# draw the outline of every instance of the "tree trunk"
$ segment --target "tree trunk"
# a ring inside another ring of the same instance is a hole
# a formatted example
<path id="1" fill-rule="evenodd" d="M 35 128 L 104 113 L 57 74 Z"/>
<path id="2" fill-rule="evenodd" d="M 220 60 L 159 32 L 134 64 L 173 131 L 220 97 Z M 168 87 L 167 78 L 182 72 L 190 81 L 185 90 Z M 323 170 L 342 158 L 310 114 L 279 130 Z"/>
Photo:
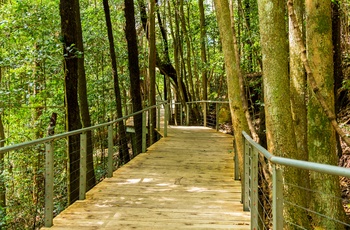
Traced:
<path id="1" fill-rule="evenodd" d="M 78 95 L 80 110 L 81 115 L 82 127 L 91 127 L 91 121 L 90 117 L 88 101 L 87 96 L 87 85 L 85 72 L 84 57 L 84 51 L 82 31 L 79 0 L 77 2 L 77 7 L 78 7 L 76 15 L 77 30 L 76 33 L 78 41 L 77 46 L 78 51 L 81 52 L 81 56 L 79 56 L 78 61 Z M 94 168 L 93 159 L 93 151 L 92 132 L 88 130 L 87 135 L 87 144 L 88 148 L 86 149 L 87 153 L 86 159 L 87 173 L 86 180 L 87 190 L 90 190 L 96 183 Z"/>
<path id="2" fill-rule="evenodd" d="M 116 53 L 115 55 L 114 41 L 113 32 L 110 15 L 110 10 L 108 2 L 108 0 L 103 0 L 103 4 L 104 8 L 106 23 L 108 35 L 110 52 L 112 67 L 114 86 L 115 99 L 116 103 L 117 117 L 119 118 L 123 117 L 122 108 L 121 92 L 120 91 L 118 75 L 117 68 Z M 120 146 L 119 151 L 119 155 L 121 162 L 121 164 L 124 164 L 130 161 L 130 157 L 127 144 L 127 139 L 125 127 L 123 121 L 119 121 L 118 124 L 119 144 Z"/>
<path id="3" fill-rule="evenodd" d="M 207 63 L 206 44 L 206 28 L 204 8 L 203 0 L 198 0 L 198 3 L 200 15 L 200 35 L 201 55 L 201 68 L 202 82 L 202 86 L 203 90 L 202 97 L 203 100 L 207 100 L 208 98 L 207 74 Z"/>
<path id="4" fill-rule="evenodd" d="M 334 114 L 334 80 L 332 36 L 331 2 L 324 0 L 316 1 L 306 0 L 306 38 L 307 54 L 314 79 L 319 88 L 319 93 L 323 95 L 324 101 L 328 106 L 329 110 Z M 336 138 L 335 131 L 312 89 L 311 88 L 309 93 L 308 114 L 308 148 L 310 161 L 333 165 L 337 165 L 338 159 L 336 152 Z M 314 227 L 320 227 L 326 229 L 344 229 L 343 225 L 331 220 L 334 218 L 342 220 L 344 216 L 344 211 L 342 207 L 341 202 L 337 197 L 341 196 L 339 185 L 339 177 L 311 172 L 310 174 L 311 190 L 324 191 L 321 193 L 312 193 L 311 209 L 316 212 L 330 217 L 330 219 L 321 217 L 318 215 L 312 215 L 313 223 Z"/>
<path id="5" fill-rule="evenodd" d="M 233 35 L 231 27 L 231 21 L 229 5 L 227 0 L 215 0 L 214 3 L 215 3 L 216 15 L 218 23 L 220 34 L 223 50 L 225 62 L 225 69 L 227 77 L 227 84 L 230 103 L 230 107 L 232 119 L 234 134 L 235 139 L 239 158 L 240 172 L 241 178 L 243 178 L 243 157 L 244 153 L 243 148 L 243 144 L 242 131 L 249 132 L 247 121 L 244 114 L 240 93 L 240 85 L 238 76 L 239 74 L 239 65 L 236 59 L 234 46 Z"/>
<path id="6" fill-rule="evenodd" d="M 156 88 L 155 90 L 156 84 L 156 74 L 155 70 L 156 64 L 156 44 L 155 21 L 155 0 L 149 0 L 149 55 L 148 59 L 149 65 L 148 70 L 148 74 L 150 82 L 149 87 L 149 106 L 152 106 L 156 104 Z M 149 136 L 150 144 L 153 144 L 156 140 L 156 130 L 155 132 L 156 124 L 156 108 L 150 110 L 149 123 Z"/>
<path id="7" fill-rule="evenodd" d="M 136 112 L 142 110 L 142 106 L 140 90 L 140 75 L 138 55 L 138 50 L 136 32 L 135 26 L 134 5 L 134 0 L 125 0 L 125 5 L 124 9 L 126 21 L 125 33 L 127 41 L 128 51 L 128 59 L 129 63 L 128 64 L 130 77 L 131 91 L 131 95 L 133 106 L 133 111 Z M 136 154 L 141 153 L 142 151 L 142 114 L 138 114 L 134 116 L 135 135 L 136 145 Z"/>
<path id="8" fill-rule="evenodd" d="M 77 1 L 61 0 L 60 3 L 61 29 L 63 45 L 65 86 L 65 96 L 66 118 L 66 126 L 67 132 L 81 128 L 80 115 L 80 111 L 78 101 L 78 59 L 79 53 L 75 46 L 78 44 L 76 15 L 78 10 Z M 80 139 L 79 135 L 76 135 L 68 137 L 68 152 L 69 156 L 68 160 L 69 164 L 68 169 L 69 176 L 68 177 L 68 201 L 70 205 L 79 198 L 79 175 L 80 147 Z"/>
<path id="9" fill-rule="evenodd" d="M 6 190 L 4 178 L 3 176 L 0 176 L 0 213 L 1 215 L 0 222 L 6 221 L 2 218 L 3 216 L 5 219 L 6 213 L 6 208 L 5 210 L 6 204 Z M 4 147 L 5 139 L 5 132 L 2 120 L 2 112 L 0 115 L 0 147 Z M 4 167 L 4 153 L 0 153 L 0 175 L 3 175 Z M 0 66 L 0 84 L 2 80 L 2 69 Z M 0 228 L 1 230 L 1 226 L 0 224 Z"/>
<path id="10" fill-rule="evenodd" d="M 297 150 L 292 158 L 300 160 L 308 161 L 307 136 L 307 119 L 306 96 L 306 76 L 304 67 L 300 55 L 301 50 L 297 42 L 297 36 L 294 30 L 290 29 L 289 32 L 289 42 L 290 64 L 290 87 L 291 105 L 293 124 L 297 147 Z M 300 170 L 298 173 L 298 178 L 304 178 L 299 180 L 298 185 L 309 190 L 310 187 L 309 172 L 305 170 Z M 301 25 L 304 17 L 304 1 L 300 0 L 294 0 L 295 12 L 300 23 L 298 24 Z M 299 191 L 299 196 L 304 198 L 299 201 L 302 207 L 309 207 L 310 195 L 308 191 L 303 189 Z M 301 220 L 301 225 L 310 228 L 309 220 L 306 217 Z M 289 28 L 294 28 L 293 27 L 293 22 L 289 17 Z M 304 28 L 300 28 L 300 31 L 304 31 Z"/>
<path id="11" fill-rule="evenodd" d="M 285 18 L 286 11 L 285 2 L 281 0 L 262 0 L 258 1 L 260 34 L 262 49 L 264 74 L 263 74 L 266 126 L 266 130 L 268 150 L 274 155 L 284 157 L 295 158 L 297 151 L 291 111 L 290 81 L 288 71 L 288 48 Z M 286 221 L 303 226 L 308 222 L 306 212 L 294 206 L 286 205 L 284 216 Z M 305 180 L 300 175 L 301 170 L 288 167 L 284 167 L 284 179 L 286 184 L 299 185 L 301 180 Z M 285 186 L 285 197 L 289 202 L 301 205 L 307 197 L 301 197 L 299 189 L 293 187 Z"/>

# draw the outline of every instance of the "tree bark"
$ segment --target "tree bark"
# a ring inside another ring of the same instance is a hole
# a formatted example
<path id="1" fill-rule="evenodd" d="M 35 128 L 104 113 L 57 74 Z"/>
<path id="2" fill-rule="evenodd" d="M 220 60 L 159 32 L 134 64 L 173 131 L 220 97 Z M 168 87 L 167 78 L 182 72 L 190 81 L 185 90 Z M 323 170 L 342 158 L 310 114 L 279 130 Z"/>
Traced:
<path id="1" fill-rule="evenodd" d="M 241 178 L 243 178 L 243 157 L 244 153 L 243 148 L 243 142 L 242 131 L 249 132 L 247 121 L 244 114 L 240 93 L 240 85 L 238 76 L 239 74 L 238 64 L 236 59 L 234 46 L 233 35 L 231 25 L 231 19 L 230 14 L 229 5 L 227 0 L 215 0 L 214 3 L 215 3 L 216 15 L 219 27 L 220 34 L 223 50 L 225 62 L 225 69 L 227 77 L 227 84 L 230 103 L 230 107 L 232 119 L 234 134 L 235 139 L 239 158 L 240 172 Z"/>
<path id="2" fill-rule="evenodd" d="M 206 26 L 203 0 L 198 0 L 198 3 L 200 15 L 200 35 L 201 55 L 201 70 L 202 82 L 202 86 L 203 90 L 202 97 L 203 100 L 207 100 L 208 98 L 207 94 L 208 96 L 207 73 L 207 63 L 206 44 Z"/>
<path id="3" fill-rule="evenodd" d="M 77 46 L 78 51 L 81 52 L 78 59 L 78 95 L 81 117 L 82 127 L 91 127 L 91 122 L 88 102 L 87 93 L 87 86 L 84 61 L 85 60 L 84 55 L 84 50 L 82 30 L 81 20 L 80 13 L 80 7 L 79 0 L 77 0 L 77 4 L 78 8 L 76 15 L 77 30 L 76 33 L 78 41 Z M 96 183 L 94 167 L 93 160 L 93 151 L 92 132 L 88 130 L 87 135 L 87 144 L 88 148 L 86 149 L 87 153 L 86 159 L 87 173 L 86 180 L 87 190 L 90 190 Z"/>
<path id="4" fill-rule="evenodd" d="M 121 92 L 120 91 L 118 74 L 117 69 L 117 64 L 114 43 L 113 31 L 111 21 L 110 14 L 110 10 L 108 0 L 103 0 L 103 3 L 105 15 L 107 30 L 109 42 L 109 46 L 111 59 L 113 76 L 115 99 L 116 103 L 117 117 L 119 118 L 123 117 L 122 108 Z M 127 144 L 127 139 L 125 126 L 123 120 L 118 122 L 119 146 L 120 144 L 119 152 L 119 156 L 122 165 L 130 161 L 130 157 Z"/>
<path id="5" fill-rule="evenodd" d="M 306 0 L 306 37 L 307 55 L 312 73 L 312 79 L 308 76 L 309 84 L 308 123 L 308 148 L 310 161 L 333 165 L 337 165 L 338 159 L 336 152 L 336 138 L 335 131 L 328 119 L 314 92 L 310 80 L 314 81 L 318 87 L 318 93 L 323 96 L 323 103 L 327 106 L 329 111 L 334 114 L 334 80 L 333 57 L 332 34 L 331 1 L 322 0 L 316 1 Z M 339 185 L 339 177 L 311 172 L 310 175 L 312 190 L 323 191 L 323 193 L 312 193 L 311 209 L 316 212 L 323 214 L 331 218 L 323 218 L 318 215 L 312 215 L 312 221 L 314 226 L 326 229 L 344 229 L 344 226 L 332 220 L 332 218 L 337 219 L 344 220 L 344 211 L 340 201 L 337 197 L 341 196 Z"/>
<path id="6" fill-rule="evenodd" d="M 263 67 L 264 73 L 263 77 L 266 124 L 266 130 L 268 150 L 274 155 L 283 157 L 294 158 L 297 151 L 291 109 L 290 81 L 288 70 L 288 48 L 285 18 L 285 2 L 282 0 L 258 0 L 260 35 L 263 59 Z M 287 222 L 295 223 L 300 226 L 304 226 L 308 222 L 306 212 L 294 206 L 288 205 L 285 209 L 284 217 Z M 300 175 L 301 170 L 289 167 L 284 167 L 284 179 L 286 184 L 299 185 L 302 179 Z M 301 197 L 298 189 L 289 186 L 285 186 L 285 197 L 290 203 L 302 204 L 305 197 Z"/>
<path id="7" fill-rule="evenodd" d="M 155 0 L 149 0 L 149 52 L 148 63 L 149 61 L 148 73 L 150 82 L 149 87 L 149 106 L 152 106 L 156 104 L 156 48 L 156 44 L 155 21 Z M 153 144 L 156 140 L 156 130 L 155 132 L 156 124 L 156 108 L 150 110 L 149 123 L 149 131 L 149 136 L 150 144 Z"/>
<path id="8" fill-rule="evenodd" d="M 5 210 L 6 204 L 6 191 L 5 182 L 3 176 L 0 176 L 0 212 L 1 216 L 5 218 L 6 214 L 6 208 Z M 0 115 L 0 147 L 4 147 L 5 139 L 5 132 L 2 119 L 2 112 Z M 3 175 L 4 167 L 4 153 L 0 153 L 0 175 Z M 0 84 L 2 80 L 2 69 L 0 66 Z M 5 220 L 3 218 L 2 219 L 1 217 L 0 220 L 1 222 Z M 0 227 L 1 229 L 1 224 Z"/>
<path id="9" fill-rule="evenodd" d="M 289 42 L 290 64 L 290 84 L 291 106 L 294 130 L 297 146 L 297 150 L 292 158 L 300 160 L 308 161 L 307 132 L 307 119 L 306 96 L 306 76 L 304 67 L 300 55 L 301 50 L 297 42 L 297 36 L 294 30 L 290 29 L 289 32 Z M 295 0 L 295 11 L 300 26 L 304 18 L 305 10 L 304 1 L 300 0 Z M 299 185 L 308 189 L 310 188 L 309 172 L 301 169 L 298 176 L 303 179 L 299 180 Z M 310 195 L 307 190 L 301 190 L 299 196 L 305 199 L 300 200 L 302 207 L 309 207 Z M 307 218 L 304 218 L 302 225 L 310 229 L 309 221 Z M 289 28 L 294 27 L 291 18 L 289 18 Z M 305 30 L 305 28 L 300 28 L 301 32 Z"/>
<path id="10" fill-rule="evenodd" d="M 131 95 L 133 107 L 133 111 L 136 112 L 142 110 L 142 104 L 140 90 L 140 73 L 138 55 L 138 49 L 136 33 L 135 25 L 134 6 L 134 0 L 125 0 L 125 7 L 124 9 L 126 21 L 125 34 L 127 40 L 128 52 L 128 64 L 130 77 L 131 91 Z M 142 151 L 142 114 L 138 114 L 134 116 L 135 135 L 136 145 L 136 154 L 141 153 Z"/>
<path id="11" fill-rule="evenodd" d="M 77 1 L 61 0 L 60 3 L 61 29 L 63 45 L 64 65 L 65 87 L 65 96 L 66 118 L 66 126 L 67 132 L 81 128 L 80 115 L 80 111 L 78 101 L 78 59 L 79 53 L 75 45 L 78 44 L 76 15 L 78 10 Z M 69 174 L 68 179 L 68 201 L 70 205 L 79 198 L 79 181 L 80 141 L 79 135 L 76 135 L 68 137 L 68 152 L 69 156 L 68 160 L 69 164 L 68 169 Z"/>

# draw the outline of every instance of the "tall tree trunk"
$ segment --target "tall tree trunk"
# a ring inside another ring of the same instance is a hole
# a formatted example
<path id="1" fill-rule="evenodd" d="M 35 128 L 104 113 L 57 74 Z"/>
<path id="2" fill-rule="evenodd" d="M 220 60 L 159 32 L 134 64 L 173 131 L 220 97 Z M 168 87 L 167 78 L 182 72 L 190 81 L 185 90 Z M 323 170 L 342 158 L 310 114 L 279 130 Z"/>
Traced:
<path id="1" fill-rule="evenodd" d="M 79 53 L 75 46 L 78 44 L 76 15 L 78 10 L 77 1 L 61 0 L 60 3 L 61 31 L 63 44 L 64 64 L 65 88 L 66 125 L 67 132 L 81 128 L 80 115 L 80 111 L 78 101 L 78 59 Z M 79 135 L 76 135 L 68 137 L 68 151 L 69 157 L 68 159 L 69 163 L 68 170 L 69 176 L 68 181 L 68 201 L 70 205 L 79 198 L 79 181 L 80 141 Z"/>
<path id="2" fill-rule="evenodd" d="M 206 44 L 206 26 L 203 0 L 198 0 L 198 3 L 200 15 L 200 35 L 201 55 L 201 60 L 202 64 L 201 65 L 202 85 L 203 90 L 202 97 L 203 100 L 207 100 L 208 98 L 207 94 L 208 96 L 207 73 L 207 63 Z"/>
<path id="3" fill-rule="evenodd" d="M 84 57 L 84 50 L 82 30 L 79 0 L 77 1 L 78 9 L 76 15 L 77 30 L 76 33 L 78 41 L 77 46 L 78 51 L 82 53 L 78 60 L 78 95 L 80 110 L 80 114 L 83 127 L 91 127 L 91 122 L 87 94 L 87 85 L 85 72 Z M 87 135 L 87 144 L 88 148 L 86 149 L 87 153 L 86 162 L 87 169 L 86 184 L 88 190 L 92 188 L 96 183 L 94 168 L 93 159 L 93 153 L 92 132 L 88 130 Z"/>
<path id="4" fill-rule="evenodd" d="M 119 118 L 123 117 L 122 108 L 121 92 L 120 91 L 118 75 L 117 68 L 116 53 L 115 55 L 114 41 L 113 32 L 110 15 L 110 10 L 108 2 L 108 0 L 103 0 L 103 3 L 104 9 L 108 35 L 110 52 L 112 67 L 114 86 L 115 99 L 116 103 L 117 117 Z M 128 151 L 126 131 L 123 120 L 118 123 L 119 144 L 120 146 L 119 151 L 119 155 L 121 162 L 121 164 L 124 164 L 130 161 L 130 156 Z"/>
<path id="5" fill-rule="evenodd" d="M 324 97 L 324 103 L 328 104 L 328 109 L 334 113 L 334 81 L 332 35 L 331 2 L 324 0 L 312 1 L 314 0 L 306 0 L 306 42 L 308 58 L 315 82 L 319 87 L 319 93 Z M 309 93 L 308 114 L 308 148 L 310 161 L 333 165 L 337 165 L 338 159 L 336 152 L 336 138 L 335 131 L 312 89 L 311 88 Z M 339 178 L 335 176 L 310 172 L 311 190 L 324 191 L 321 193 L 312 193 L 311 209 L 318 213 L 321 213 L 331 218 L 323 218 L 318 215 L 313 215 L 313 226 L 327 229 L 344 229 L 344 226 L 332 220 L 333 218 L 341 220 L 344 215 L 344 211 L 342 207 L 341 202 L 337 197 L 340 197 Z M 309 84 L 311 79 L 309 78 Z"/>
<path id="6" fill-rule="evenodd" d="M 142 110 L 142 105 L 140 91 L 140 75 L 138 55 L 137 37 L 136 36 L 134 9 L 134 0 L 125 0 L 125 5 L 124 9 L 126 21 L 125 33 L 127 41 L 128 51 L 128 59 L 129 63 L 128 64 L 130 77 L 131 91 L 131 95 L 133 106 L 133 110 L 134 112 Z M 134 116 L 135 135 L 136 145 L 136 154 L 142 152 L 142 113 Z"/>
<path id="7" fill-rule="evenodd" d="M 6 190 L 4 178 L 3 176 L 0 176 L 0 213 L 2 217 L 0 219 L 1 222 L 3 222 L 6 215 L 6 208 L 5 210 L 6 204 Z M 0 147 L 4 147 L 5 139 L 5 132 L 3 124 L 2 117 L 3 114 L 1 112 L 0 117 Z M 4 167 L 4 153 L 0 153 L 0 175 L 3 175 Z M 2 80 L 2 69 L 0 66 L 0 84 Z M 1 226 L 0 224 L 0 228 L 1 230 Z"/>
<path id="8" fill-rule="evenodd" d="M 298 37 L 293 29 L 289 29 L 289 34 L 290 77 L 290 85 L 291 107 L 293 122 L 295 137 L 296 138 L 297 150 L 292 158 L 300 160 L 308 161 L 307 132 L 307 119 L 306 96 L 306 73 L 300 55 L 301 50 L 297 42 Z M 305 10 L 304 5 L 304 1 L 300 0 L 294 0 L 295 11 L 300 25 L 304 25 L 301 23 L 303 22 Z M 299 179 L 298 185 L 307 189 L 310 189 L 310 183 L 309 172 L 305 170 L 299 170 L 298 177 L 303 179 Z M 304 189 L 299 191 L 299 196 L 304 197 L 299 205 L 303 207 L 309 207 L 310 195 L 307 190 Z M 310 227 L 308 218 L 303 218 L 301 224 L 309 229 Z M 293 28 L 293 23 L 290 17 L 289 20 L 289 28 Z M 300 31 L 304 31 L 305 28 L 300 28 Z"/>
<path id="9" fill-rule="evenodd" d="M 263 74 L 266 126 L 266 130 L 268 149 L 273 155 L 291 158 L 295 158 L 297 150 L 292 118 L 291 111 L 290 81 L 288 71 L 288 49 L 285 16 L 286 12 L 285 1 L 281 0 L 258 0 L 260 34 L 262 49 L 264 76 Z M 286 205 L 284 216 L 286 221 L 303 226 L 307 223 L 307 216 L 305 211 L 290 205 Z M 300 177 L 300 171 L 289 167 L 284 167 L 284 179 L 286 184 L 298 185 L 303 178 Z M 300 197 L 299 190 L 286 185 L 285 192 L 285 196 L 288 201 L 292 203 L 301 204 L 306 197 Z"/>
<path id="10" fill-rule="evenodd" d="M 247 121 L 244 114 L 240 93 L 240 85 L 238 76 L 239 74 L 239 65 L 236 59 L 234 46 L 233 35 L 231 27 L 231 21 L 229 5 L 227 0 L 215 0 L 214 3 L 215 3 L 216 15 L 219 27 L 220 34 L 223 50 L 225 62 L 225 69 L 227 77 L 227 84 L 230 103 L 230 107 L 232 119 L 234 134 L 235 139 L 239 158 L 240 172 L 241 178 L 243 178 L 243 157 L 244 153 L 243 148 L 243 144 L 242 131 L 249 132 Z"/>
<path id="11" fill-rule="evenodd" d="M 149 87 L 150 87 L 149 92 L 149 106 L 152 106 L 156 104 L 156 88 L 155 90 L 156 84 L 156 74 L 155 70 L 156 64 L 156 44 L 155 21 L 155 0 L 149 0 L 149 55 L 148 59 L 149 65 L 148 70 L 148 74 L 150 82 Z M 149 123 L 150 129 L 149 136 L 150 144 L 153 144 L 156 140 L 156 134 L 155 130 L 156 124 L 156 108 L 150 110 Z"/>

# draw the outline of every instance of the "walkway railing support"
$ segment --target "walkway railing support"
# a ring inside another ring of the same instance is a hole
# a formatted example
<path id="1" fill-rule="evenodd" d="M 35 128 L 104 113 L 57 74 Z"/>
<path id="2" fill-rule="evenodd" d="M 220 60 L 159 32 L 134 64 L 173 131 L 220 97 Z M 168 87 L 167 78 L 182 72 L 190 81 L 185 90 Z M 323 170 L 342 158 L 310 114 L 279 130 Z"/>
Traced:
<path id="1" fill-rule="evenodd" d="M 272 203 L 273 223 L 273 229 L 283 229 L 283 221 L 284 223 L 282 212 L 283 214 L 283 184 L 282 179 L 283 181 L 282 174 L 282 170 L 278 168 L 274 163 L 273 165 L 273 173 L 272 178 L 273 182 L 272 195 Z"/>
<path id="2" fill-rule="evenodd" d="M 109 177 L 109 178 L 113 176 L 113 155 L 114 151 L 113 146 L 114 148 L 113 139 L 113 127 L 114 126 L 110 125 L 108 127 L 108 154 L 107 173 L 107 177 Z"/>
<path id="3" fill-rule="evenodd" d="M 205 102 L 203 102 L 203 119 L 204 127 L 208 126 L 207 125 L 207 103 Z"/>
<path id="4" fill-rule="evenodd" d="M 190 108 L 189 103 L 186 103 L 186 125 L 189 126 L 190 120 L 190 116 L 189 118 L 190 114 Z"/>
<path id="5" fill-rule="evenodd" d="M 161 118 L 160 114 L 161 108 L 159 105 L 157 108 L 157 130 L 160 131 L 160 116 Z"/>
<path id="6" fill-rule="evenodd" d="M 169 115 L 169 110 L 170 104 L 168 103 L 163 106 L 165 106 L 164 119 L 164 137 L 167 137 L 167 130 Z"/>
<path id="7" fill-rule="evenodd" d="M 258 229 L 259 227 L 258 222 L 259 218 L 259 214 L 258 207 L 259 205 L 258 198 L 258 152 L 255 148 L 252 148 L 250 152 L 251 152 L 251 156 L 250 177 L 251 197 L 250 211 L 251 209 L 251 229 Z"/>
<path id="8" fill-rule="evenodd" d="M 84 132 L 80 134 L 80 168 L 79 187 L 79 200 L 84 200 L 85 198 L 86 188 L 86 184 L 87 166 L 86 168 L 87 163 L 86 158 L 87 160 L 87 136 L 86 132 Z"/>
<path id="9" fill-rule="evenodd" d="M 216 131 L 220 130 L 219 129 L 219 111 L 220 107 L 219 109 L 219 103 L 216 103 L 216 109 L 215 107 L 216 113 L 216 122 L 215 120 L 216 126 Z"/>
<path id="10" fill-rule="evenodd" d="M 250 175 L 250 155 L 251 149 L 248 142 L 245 139 L 244 152 L 244 173 L 242 189 L 243 190 L 241 194 L 242 196 L 243 210 L 245 211 L 249 211 L 249 195 L 250 185 L 249 181 Z"/>
<path id="11" fill-rule="evenodd" d="M 44 213 L 45 223 L 45 227 L 51 227 L 53 224 L 53 187 L 54 181 L 53 160 L 53 141 L 52 141 L 45 143 L 45 209 Z"/>
<path id="12" fill-rule="evenodd" d="M 147 146 L 146 145 L 146 128 L 147 130 L 146 121 L 146 113 L 148 112 L 144 111 L 142 114 L 142 152 L 145 153 L 146 151 Z"/>

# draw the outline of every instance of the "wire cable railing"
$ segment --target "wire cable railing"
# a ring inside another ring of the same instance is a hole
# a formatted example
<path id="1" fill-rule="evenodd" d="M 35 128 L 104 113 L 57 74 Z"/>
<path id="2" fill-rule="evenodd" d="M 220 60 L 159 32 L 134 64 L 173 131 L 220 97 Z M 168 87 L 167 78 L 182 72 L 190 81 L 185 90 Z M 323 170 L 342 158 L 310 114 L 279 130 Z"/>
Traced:
<path id="1" fill-rule="evenodd" d="M 122 165 L 122 155 L 132 158 L 141 152 L 146 152 L 148 147 L 151 143 L 147 135 L 150 126 L 147 121 L 148 114 L 152 108 L 156 110 L 158 119 L 157 124 L 152 124 L 153 129 L 161 130 L 161 118 L 163 122 L 162 136 L 166 138 L 168 124 L 169 104 L 163 102 L 109 122 L 31 141 L 0 148 L 0 154 L 5 156 L 0 175 L 0 181 L 4 183 L 5 192 L 0 190 L 0 194 L 6 194 L 6 207 L 0 207 L 0 229 L 37 229 L 42 226 L 49 227 L 53 225 L 53 217 L 57 215 L 75 200 L 81 200 L 85 199 L 86 192 L 106 177 L 112 177 L 115 169 Z M 126 130 L 126 135 L 120 135 L 118 123 L 123 122 L 127 127 L 127 120 L 137 115 L 142 115 L 142 124 L 137 123 L 132 126 L 142 126 L 142 139 L 135 138 L 135 130 Z M 70 145 L 78 146 L 68 153 L 77 156 L 68 163 L 67 150 Z M 79 184 L 74 188 L 69 188 L 70 184 Z M 26 159 L 23 163 L 20 159 Z M 141 150 L 136 146 L 140 146 Z"/>
<path id="2" fill-rule="evenodd" d="M 324 175 L 330 175 L 350 178 L 350 168 L 346 168 L 342 167 L 280 157 L 275 156 L 270 153 L 264 148 L 255 142 L 247 133 L 243 132 L 243 136 L 245 140 L 244 147 L 244 172 L 242 190 L 242 195 L 243 209 L 251 212 L 251 229 L 284 229 L 287 225 L 294 229 L 309 229 L 308 225 L 303 227 L 301 223 L 296 223 L 284 218 L 285 209 L 290 207 L 301 210 L 309 216 L 315 216 L 333 222 L 337 225 L 345 229 L 350 228 L 350 222 L 342 219 L 336 216 L 330 216 L 325 213 L 321 213 L 315 210 L 312 206 L 298 203 L 290 200 L 285 195 L 286 189 L 293 190 L 303 191 L 312 196 L 324 197 L 324 203 L 332 201 L 342 203 L 346 198 L 327 193 L 328 191 L 319 191 L 304 187 L 299 184 L 288 183 L 284 181 L 283 174 L 290 168 L 295 168 L 299 170 L 306 170 L 308 174 L 313 173 L 320 173 Z M 261 173 L 261 162 L 265 162 L 268 168 L 268 172 L 272 178 L 271 180 L 266 180 Z"/>

